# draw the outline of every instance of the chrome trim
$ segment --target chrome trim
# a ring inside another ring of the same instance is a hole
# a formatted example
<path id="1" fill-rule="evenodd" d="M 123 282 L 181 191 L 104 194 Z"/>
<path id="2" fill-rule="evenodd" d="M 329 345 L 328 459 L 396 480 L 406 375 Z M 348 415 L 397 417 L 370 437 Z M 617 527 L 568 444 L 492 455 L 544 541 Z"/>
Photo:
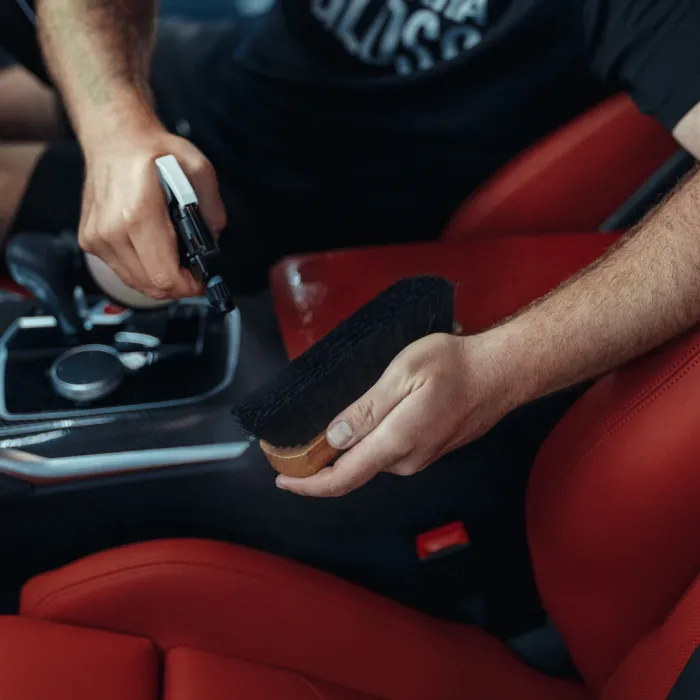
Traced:
<path id="1" fill-rule="evenodd" d="M 73 297 L 77 313 L 79 317 L 83 322 L 83 328 L 88 331 L 93 329 L 93 325 L 92 321 L 89 317 L 89 308 L 87 302 L 87 298 L 83 289 L 81 286 L 75 286 L 73 293 Z"/>
<path id="2" fill-rule="evenodd" d="M 127 405 L 117 407 L 84 409 L 76 408 L 58 412 L 53 412 L 26 414 L 12 414 L 8 412 L 5 397 L 5 376 L 8 353 L 7 346 L 17 330 L 24 327 L 22 322 L 39 318 L 50 318 L 54 322 L 46 326 L 28 326 L 29 328 L 38 327 L 52 327 L 58 325 L 53 317 L 33 317 L 21 318 L 12 323 L 0 338 L 0 418 L 9 421 L 21 421 L 72 418 L 82 416 L 97 416 L 109 414 L 118 414 L 136 411 L 179 407 L 198 403 L 214 396 L 230 385 L 234 378 L 239 359 L 241 336 L 241 319 L 239 309 L 235 310 L 227 314 L 225 321 L 227 333 L 228 346 L 226 370 L 221 382 L 210 390 L 194 397 L 176 400 Z M 180 301 L 181 304 L 196 307 L 208 303 L 198 297 Z M 96 325 L 101 325 L 98 318 L 92 318 Z"/>
<path id="3" fill-rule="evenodd" d="M 73 418 L 69 417 L 64 419 L 40 421 L 39 422 L 15 423 L 0 425 L 0 447 L 4 447 L 3 443 L 8 439 L 21 439 L 21 436 L 31 436 L 48 431 L 63 431 L 74 428 L 79 428 L 102 425 L 109 425 L 116 422 L 121 418 L 117 415 L 104 415 L 102 416 L 83 417 Z"/>
<path id="4" fill-rule="evenodd" d="M 161 340 L 153 335 L 140 332 L 130 331 L 120 331 L 114 334 L 114 342 L 120 344 L 139 345 L 145 348 L 153 348 L 157 347 L 161 344 Z"/>
<path id="5" fill-rule="evenodd" d="M 28 329 L 49 328 L 56 327 L 58 324 L 56 318 L 52 316 L 38 316 L 34 317 L 23 317 L 15 321 L 18 329 Z M 6 333 L 12 328 L 14 324 L 12 324 Z"/>
<path id="6" fill-rule="evenodd" d="M 103 476 L 108 476 L 126 472 L 143 471 L 178 466 L 225 461 L 237 459 L 249 449 L 253 442 L 247 441 L 208 445 L 144 450 L 54 458 L 45 458 L 32 453 L 14 449 L 0 449 L 0 472 L 12 477 L 35 482 L 45 482 L 75 480 Z"/>

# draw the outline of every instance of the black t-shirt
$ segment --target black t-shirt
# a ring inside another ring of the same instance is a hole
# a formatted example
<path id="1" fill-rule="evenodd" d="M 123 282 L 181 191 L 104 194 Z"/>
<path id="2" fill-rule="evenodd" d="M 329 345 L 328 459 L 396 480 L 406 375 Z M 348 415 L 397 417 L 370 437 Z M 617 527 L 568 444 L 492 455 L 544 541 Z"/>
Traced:
<path id="1" fill-rule="evenodd" d="M 233 147 L 225 152 L 251 187 L 250 192 L 302 227 L 324 225 L 355 231 L 359 242 L 373 243 L 379 234 L 399 239 L 435 236 L 457 205 L 490 174 L 524 148 L 613 90 L 627 89 L 643 111 L 653 114 L 670 129 L 700 100 L 700 0 L 279 0 L 270 13 L 247 24 L 241 38 L 228 47 L 222 98 L 209 105 Z"/>

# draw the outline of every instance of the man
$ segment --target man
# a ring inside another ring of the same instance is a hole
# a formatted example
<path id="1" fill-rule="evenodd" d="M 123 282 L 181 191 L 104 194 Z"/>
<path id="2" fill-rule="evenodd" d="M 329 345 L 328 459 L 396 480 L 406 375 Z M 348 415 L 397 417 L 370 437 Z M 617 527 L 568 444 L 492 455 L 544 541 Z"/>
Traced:
<path id="1" fill-rule="evenodd" d="M 230 220 L 221 244 L 229 259 L 231 283 L 240 292 L 264 286 L 269 263 L 291 251 L 436 237 L 455 207 L 487 176 L 529 144 L 592 103 L 605 90 L 627 87 L 641 105 L 673 129 L 685 146 L 695 147 L 691 117 L 680 123 L 699 99 L 697 73 L 692 66 L 700 27 L 700 7 L 691 0 L 281 0 L 265 16 L 224 24 L 165 27 L 154 41 L 154 2 L 73 0 L 39 1 L 38 27 L 51 75 L 60 90 L 88 163 L 79 237 L 84 248 L 102 257 L 126 283 L 155 297 L 192 294 L 192 277 L 178 268 L 174 243 L 151 163 L 158 154 L 173 151 L 193 181 L 210 225 L 217 233 L 226 222 L 215 171 Z M 22 203 L 15 202 L 14 228 L 77 227 L 82 176 L 80 158 L 58 145 L 41 154 Z M 37 51 L 30 47 L 32 28 L 21 12 L 27 1 L 0 0 L 0 43 L 41 74 Z M 168 134 L 163 125 L 188 139 Z"/>
<path id="2" fill-rule="evenodd" d="M 146 70 L 153 31 L 151 5 L 140 0 L 38 0 L 39 28 L 48 65 L 62 94 L 87 165 L 80 233 L 82 247 L 102 257 L 126 283 L 153 296 L 181 296 L 194 292 L 193 279 L 178 269 L 174 244 L 152 163 L 156 156 L 173 152 L 193 181 L 205 215 L 228 253 L 232 287 L 255 288 L 275 257 L 292 250 L 436 236 L 449 213 L 478 182 L 531 141 L 584 107 L 599 92 L 588 70 L 615 86 L 624 83 L 643 108 L 662 120 L 684 146 L 700 156 L 700 77 L 692 60 L 700 57 L 700 5 L 692 0 L 426 0 L 422 2 L 347 0 L 281 1 L 269 15 L 244 28 L 226 29 L 215 39 L 196 33 L 162 36 L 156 41 L 152 87 L 162 117 L 192 140 L 169 134 L 153 114 Z M 312 496 L 343 495 L 372 480 L 359 501 L 340 499 L 335 510 L 311 523 L 315 539 L 332 532 L 332 523 L 374 518 L 402 500 L 422 511 L 404 530 L 463 516 L 469 493 L 449 487 L 456 471 L 434 468 L 413 479 L 420 493 L 372 478 L 381 472 L 414 475 L 449 451 L 473 441 L 458 470 L 473 474 L 472 497 L 497 504 L 496 530 L 512 524 L 520 532 L 500 538 L 505 561 L 523 563 L 522 492 L 537 445 L 580 389 L 513 413 L 515 408 L 593 377 L 672 337 L 700 320 L 700 178 L 696 177 L 635 235 L 627 238 L 600 262 L 502 326 L 470 338 L 434 336 L 403 351 L 376 386 L 329 426 L 329 441 L 349 450 L 335 465 L 304 481 L 278 478 L 281 489 Z M 26 228 L 34 216 L 62 216 L 77 204 L 54 199 L 42 209 L 40 183 L 79 178 L 65 147 L 49 148 L 41 156 L 13 225 Z M 186 104 L 164 99 L 169 85 Z M 293 533 L 284 529 L 273 549 Z M 227 226 L 215 171 L 228 212 Z M 160 71 L 176 83 L 155 80 Z M 315 561 L 330 557 L 333 543 Z M 494 476 L 494 464 L 510 466 Z"/>

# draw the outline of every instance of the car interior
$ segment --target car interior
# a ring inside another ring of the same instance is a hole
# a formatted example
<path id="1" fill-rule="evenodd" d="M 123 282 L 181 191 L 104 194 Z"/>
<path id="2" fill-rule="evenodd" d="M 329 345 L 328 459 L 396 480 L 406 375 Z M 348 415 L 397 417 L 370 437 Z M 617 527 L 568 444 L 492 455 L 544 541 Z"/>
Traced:
<path id="1" fill-rule="evenodd" d="M 438 274 L 456 283 L 456 319 L 466 333 L 484 329 L 546 293 L 597 258 L 660 201 L 693 166 L 693 159 L 625 96 L 615 95 L 542 140 L 494 175 L 457 210 L 438 241 L 287 256 L 270 270 L 268 291 L 238 300 L 238 309 L 222 317 L 203 300 L 190 299 L 149 310 L 127 308 L 106 297 L 91 281 L 73 235 L 17 234 L 6 249 L 0 312 L 0 699 L 55 698 L 118 700 L 257 698 L 350 700 L 661 699 L 697 698 L 700 674 L 700 553 L 697 517 L 700 448 L 694 439 L 699 417 L 700 337 L 696 331 L 598 380 L 554 428 L 537 456 L 527 495 L 527 536 L 537 584 L 537 603 L 513 593 L 485 617 L 477 610 L 489 583 L 470 581 L 469 535 L 460 523 L 430 523 L 429 533 L 375 532 L 344 566 L 266 545 L 278 514 L 261 513 L 259 530 L 240 529 L 236 513 L 254 511 L 245 487 L 250 479 L 273 483 L 275 477 L 256 444 L 235 427 L 230 407 L 393 282 L 415 274 Z M 403 606 L 401 593 L 414 589 L 421 582 L 421 604 Z M 357 546 L 351 532 L 336 548 Z"/>

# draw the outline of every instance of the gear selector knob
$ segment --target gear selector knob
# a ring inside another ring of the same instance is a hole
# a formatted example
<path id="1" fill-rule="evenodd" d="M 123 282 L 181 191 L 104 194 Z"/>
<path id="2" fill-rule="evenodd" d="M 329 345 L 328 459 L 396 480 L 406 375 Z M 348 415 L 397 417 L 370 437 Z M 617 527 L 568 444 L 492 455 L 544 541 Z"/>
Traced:
<path id="1" fill-rule="evenodd" d="M 73 295 L 78 275 L 77 267 L 78 255 L 77 241 L 71 235 L 60 235 L 37 232 L 22 232 L 13 236 L 6 246 L 5 253 L 8 270 L 14 281 L 29 290 L 55 317 L 63 333 L 68 336 L 76 336 L 82 331 L 82 322 L 77 311 Z"/>
<path id="2" fill-rule="evenodd" d="M 125 307 L 140 310 L 159 308 L 171 303 L 171 299 L 161 300 L 155 300 L 125 285 L 106 263 L 96 256 L 85 252 L 85 262 L 90 275 L 99 288 L 111 299 Z"/>

